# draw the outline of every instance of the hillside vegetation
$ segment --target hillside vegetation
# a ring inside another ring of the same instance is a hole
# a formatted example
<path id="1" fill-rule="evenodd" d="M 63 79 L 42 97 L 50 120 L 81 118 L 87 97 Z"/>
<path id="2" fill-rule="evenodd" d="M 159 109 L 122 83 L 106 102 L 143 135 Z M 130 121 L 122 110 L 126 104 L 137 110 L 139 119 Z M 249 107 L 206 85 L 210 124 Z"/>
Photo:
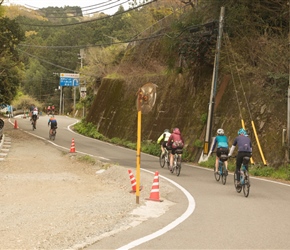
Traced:
<path id="1" fill-rule="evenodd" d="M 191 161 L 197 162 L 202 152 L 209 106 L 215 59 L 221 7 L 225 7 L 224 21 L 218 65 L 218 77 L 215 90 L 214 113 L 211 135 L 214 136 L 217 129 L 222 127 L 228 136 L 231 144 L 243 122 L 253 141 L 254 147 L 253 159 L 257 165 L 265 165 L 262 154 L 265 158 L 267 166 L 278 167 L 285 163 L 285 153 L 287 149 L 282 143 L 282 131 L 287 125 L 287 91 L 289 84 L 288 57 L 289 7 L 285 0 L 265 0 L 261 1 L 243 0 L 186 0 L 135 1 L 131 0 L 131 10 L 125 11 L 122 5 L 113 17 L 98 11 L 86 17 L 80 7 L 67 6 L 63 8 L 52 7 L 36 10 L 28 9 L 22 6 L 0 6 L 0 29 L 3 39 L 0 40 L 0 80 L 1 89 L 0 102 L 10 103 L 20 96 L 19 92 L 33 97 L 45 107 L 53 104 L 59 109 L 60 92 L 58 89 L 60 73 L 80 73 L 81 86 L 86 88 L 86 98 L 81 98 L 78 90 L 76 98 L 77 103 L 75 108 L 73 88 L 63 87 L 63 113 L 73 115 L 85 113 L 85 122 L 93 124 L 101 134 L 109 138 L 117 137 L 124 140 L 136 142 L 137 136 L 137 113 L 136 102 L 138 89 L 146 83 L 153 83 L 157 85 L 157 99 L 151 112 L 142 115 L 142 140 L 155 142 L 165 128 L 179 127 L 186 141 L 186 147 Z"/>
<path id="2" fill-rule="evenodd" d="M 284 1 L 265 1 L 257 3 L 253 1 L 211 1 L 207 1 L 194 8 L 188 8 L 184 13 L 176 12 L 158 23 L 158 30 L 153 26 L 151 31 L 147 31 L 139 36 L 144 39 L 129 45 L 117 68 L 107 74 L 103 79 L 86 120 L 95 124 L 101 133 L 109 137 L 120 137 L 132 141 L 136 140 L 137 112 L 135 103 L 137 90 L 144 84 L 150 82 L 157 84 L 157 99 L 152 111 L 148 114 L 142 116 L 142 139 L 155 141 L 165 128 L 179 127 L 186 139 L 187 148 L 191 154 L 192 161 L 198 161 L 202 150 L 210 94 L 219 16 L 221 6 L 225 6 L 225 23 L 221 49 L 213 126 L 213 137 L 220 126 L 225 129 L 231 143 L 242 125 L 242 118 L 253 141 L 254 147 L 253 159 L 256 164 L 265 165 L 257 145 L 259 140 L 262 154 L 266 160 L 266 164 L 272 166 L 280 166 L 285 161 L 285 149 L 281 142 L 282 129 L 286 127 L 287 120 L 288 56 L 287 36 L 288 32 L 288 7 Z M 253 123 L 256 129 L 258 138 L 254 138 Z"/>

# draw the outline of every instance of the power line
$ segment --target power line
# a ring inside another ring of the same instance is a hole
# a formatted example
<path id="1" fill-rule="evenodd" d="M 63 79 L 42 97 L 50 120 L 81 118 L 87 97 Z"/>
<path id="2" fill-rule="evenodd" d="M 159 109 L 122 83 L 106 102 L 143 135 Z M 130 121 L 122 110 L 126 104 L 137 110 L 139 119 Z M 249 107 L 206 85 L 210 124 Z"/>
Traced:
<path id="1" fill-rule="evenodd" d="M 81 9 L 85 8 L 89 8 L 90 7 L 102 5 L 106 3 L 111 2 L 112 1 L 110 0 L 96 4 L 88 6 L 80 7 Z M 35 10 L 39 10 L 42 9 L 42 8 L 34 6 L 33 6 L 26 4 L 23 6 L 27 6 Z M 50 7 L 48 6 L 49 7 L 44 7 L 46 8 Z M 115 0 L 118 1 L 120 0 Z"/>
<path id="2" fill-rule="evenodd" d="M 62 48 L 60 49 L 67 48 L 84 48 L 97 47 L 108 46 L 116 44 L 131 43 L 129 42 L 140 41 L 145 40 L 152 39 L 166 35 L 166 33 L 162 34 L 160 34 L 148 37 L 136 39 L 132 39 L 123 41 L 107 43 L 105 44 L 87 45 L 66 46 L 44 46 L 40 45 L 24 44 L 19 44 L 19 46 L 26 47 L 42 48 L 55 49 Z"/>
<path id="3" fill-rule="evenodd" d="M 84 21 L 75 23 L 65 24 L 58 24 L 54 25 L 50 24 L 37 24 L 19 23 L 19 24 L 32 27 L 63 27 L 77 25 L 99 21 L 123 14 L 134 10 L 145 6 L 157 1 L 158 0 L 151 0 L 153 1 L 137 6 L 132 8 L 124 11 L 123 12 L 114 14 L 114 15 L 102 17 L 94 19 Z"/>
<path id="4" fill-rule="evenodd" d="M 83 10 L 82 8 L 82 15 L 67 16 L 67 13 L 68 14 L 76 14 L 76 12 L 74 11 L 70 11 L 62 13 L 50 11 L 51 12 L 45 12 L 41 9 L 37 9 L 45 15 L 45 17 L 50 18 L 46 16 L 49 15 L 55 15 L 51 18 L 58 19 L 58 18 L 65 19 L 75 17 L 82 17 L 87 15 L 91 15 L 96 13 L 100 13 L 106 10 L 109 10 L 126 3 L 130 1 L 131 0 L 125 0 L 125 1 L 109 7 L 101 9 L 92 8 L 87 10 Z M 108 6 L 112 4 L 120 1 L 121 0 L 117 0 L 114 2 L 110 2 L 112 3 L 101 6 L 99 7 L 103 7 Z M 93 12 L 86 12 L 90 10 L 96 10 Z M 66 16 L 60 16 L 65 14 Z M 55 16 L 56 15 L 57 15 L 59 16 Z M 74 7 L 73 5 L 72 7 Z"/>

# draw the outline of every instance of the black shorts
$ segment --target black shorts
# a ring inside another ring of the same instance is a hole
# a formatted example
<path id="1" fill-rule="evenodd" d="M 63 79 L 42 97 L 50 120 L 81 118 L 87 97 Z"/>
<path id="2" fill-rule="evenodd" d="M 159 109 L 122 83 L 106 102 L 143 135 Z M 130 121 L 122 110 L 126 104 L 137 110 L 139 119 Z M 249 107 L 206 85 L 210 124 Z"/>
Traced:
<path id="1" fill-rule="evenodd" d="M 217 148 L 216 154 L 218 158 L 219 157 L 222 155 L 220 154 L 223 154 L 228 155 L 229 151 L 229 149 L 227 148 Z"/>
<path id="2" fill-rule="evenodd" d="M 182 148 L 172 148 L 171 150 L 171 154 L 173 154 L 174 155 L 177 151 L 178 154 L 182 154 L 183 153 Z"/>
<path id="3" fill-rule="evenodd" d="M 35 121 L 37 120 L 37 115 L 32 115 L 32 120 Z"/>

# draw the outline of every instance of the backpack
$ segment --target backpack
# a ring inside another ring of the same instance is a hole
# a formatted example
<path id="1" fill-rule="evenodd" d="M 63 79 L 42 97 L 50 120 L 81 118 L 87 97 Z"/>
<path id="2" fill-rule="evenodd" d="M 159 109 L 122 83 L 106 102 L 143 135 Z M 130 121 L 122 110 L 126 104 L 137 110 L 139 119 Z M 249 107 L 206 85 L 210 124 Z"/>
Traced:
<path id="1" fill-rule="evenodd" d="M 182 140 L 178 140 L 173 142 L 173 147 L 176 148 L 183 148 L 184 144 L 183 144 Z"/>

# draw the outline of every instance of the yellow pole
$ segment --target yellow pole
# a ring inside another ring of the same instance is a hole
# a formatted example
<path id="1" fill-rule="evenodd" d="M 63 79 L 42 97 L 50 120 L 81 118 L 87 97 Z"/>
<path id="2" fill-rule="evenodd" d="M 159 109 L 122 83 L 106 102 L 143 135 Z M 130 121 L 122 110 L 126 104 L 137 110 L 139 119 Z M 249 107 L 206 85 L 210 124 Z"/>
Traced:
<path id="1" fill-rule="evenodd" d="M 243 118 L 241 121 L 243 129 L 245 129 L 245 124 Z M 252 158 L 253 157 L 250 158 L 251 164 L 254 164 L 254 162 Z"/>
<path id="2" fill-rule="evenodd" d="M 245 124 L 243 119 L 241 121 L 242 125 L 243 126 L 241 127 L 245 129 Z"/>
<path id="3" fill-rule="evenodd" d="M 259 139 L 256 132 L 255 126 L 253 121 L 251 121 L 251 122 L 254 132 L 257 143 L 260 153 L 261 156 L 265 167 L 266 165 L 267 167 L 267 164 L 262 151 L 259 141 Z"/>
<path id="4" fill-rule="evenodd" d="M 141 146 L 141 112 L 139 109 L 138 113 L 138 117 L 137 134 L 137 151 L 136 168 L 136 203 L 139 204 L 140 188 L 140 170 Z"/>

